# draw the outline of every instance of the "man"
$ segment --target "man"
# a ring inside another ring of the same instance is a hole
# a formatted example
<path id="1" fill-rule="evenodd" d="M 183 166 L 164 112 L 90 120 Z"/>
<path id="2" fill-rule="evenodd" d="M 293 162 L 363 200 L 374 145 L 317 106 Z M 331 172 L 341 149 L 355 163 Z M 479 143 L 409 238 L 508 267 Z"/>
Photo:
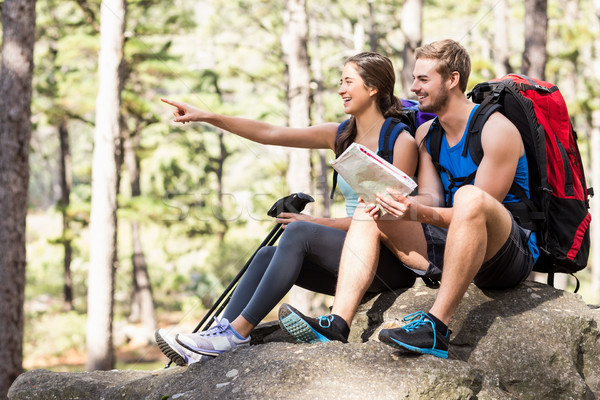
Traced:
<path id="1" fill-rule="evenodd" d="M 481 140 L 484 155 L 478 167 L 468 152 L 462 155 L 468 125 L 478 106 L 468 100 L 465 95 L 470 69 L 470 56 L 458 42 L 443 39 L 417 49 L 412 90 L 418 97 L 420 110 L 437 114 L 438 118 L 419 127 L 416 137 L 419 144 L 418 195 L 406 197 L 388 190 L 391 197 L 378 195 L 377 205 L 371 204 L 356 212 L 344 245 L 332 314 L 315 319 L 306 317 L 287 304 L 280 307 L 280 322 L 283 328 L 300 340 L 308 342 L 336 340 L 347 341 L 350 324 L 366 289 L 374 278 L 380 239 L 406 265 L 420 274 L 428 276 L 441 276 L 440 288 L 433 305 L 427 313 L 420 311 L 404 317 L 409 323 L 401 328 L 382 330 L 379 336 L 381 341 L 394 347 L 444 358 L 448 357 L 449 322 L 471 282 L 483 288 L 511 288 L 527 278 L 538 255 L 535 234 L 518 226 L 502 203 L 521 201 L 508 191 L 514 181 L 528 193 L 528 169 L 521 137 L 516 127 L 499 112 L 492 113 L 482 129 Z M 432 125 L 439 123 L 443 132 L 439 161 L 441 168 L 439 172 L 432 160 L 429 131 Z M 472 173 L 475 177 L 457 188 L 450 184 L 450 177 L 466 177 Z M 387 211 L 386 217 L 380 217 L 378 205 Z"/>

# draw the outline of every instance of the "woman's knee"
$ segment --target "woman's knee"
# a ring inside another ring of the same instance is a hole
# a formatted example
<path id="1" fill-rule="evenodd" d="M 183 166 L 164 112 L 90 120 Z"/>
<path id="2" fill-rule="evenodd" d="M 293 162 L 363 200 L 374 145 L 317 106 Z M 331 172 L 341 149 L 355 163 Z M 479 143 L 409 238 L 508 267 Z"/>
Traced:
<path id="1" fill-rule="evenodd" d="M 249 267 L 250 268 L 259 268 L 266 269 L 273 257 L 276 250 L 276 246 L 267 246 L 260 248 L 254 257 Z"/>
<path id="2" fill-rule="evenodd" d="M 282 235 L 280 239 L 280 243 L 290 240 L 296 243 L 301 242 L 313 236 L 314 236 L 315 226 L 316 224 L 310 222 L 304 221 L 294 221 L 286 226 Z"/>

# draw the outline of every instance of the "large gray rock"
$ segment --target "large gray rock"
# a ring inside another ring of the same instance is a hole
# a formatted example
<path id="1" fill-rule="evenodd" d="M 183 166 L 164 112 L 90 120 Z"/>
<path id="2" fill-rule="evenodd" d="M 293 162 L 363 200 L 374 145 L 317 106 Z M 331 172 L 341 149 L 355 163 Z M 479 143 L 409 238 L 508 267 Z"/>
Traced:
<path id="1" fill-rule="evenodd" d="M 209 362 L 151 372 L 135 371 L 119 371 L 79 373 L 57 373 L 36 369 L 20 376 L 9 390 L 9 399 L 201 399 L 208 398 L 231 399 L 305 399 L 309 398 L 384 399 L 593 399 L 600 395 L 600 310 L 589 307 L 576 295 L 533 282 L 527 282 L 510 291 L 482 291 L 471 285 L 451 323 L 451 358 L 444 360 L 429 356 L 415 356 L 397 352 L 376 340 L 380 329 L 404 324 L 400 320 L 411 312 L 430 309 L 437 290 L 419 286 L 402 292 L 382 294 L 366 300 L 359 310 L 351 331 L 351 343 L 299 344 L 289 343 L 274 324 L 265 324 L 255 331 L 253 343 L 260 343 L 225 354 Z"/>

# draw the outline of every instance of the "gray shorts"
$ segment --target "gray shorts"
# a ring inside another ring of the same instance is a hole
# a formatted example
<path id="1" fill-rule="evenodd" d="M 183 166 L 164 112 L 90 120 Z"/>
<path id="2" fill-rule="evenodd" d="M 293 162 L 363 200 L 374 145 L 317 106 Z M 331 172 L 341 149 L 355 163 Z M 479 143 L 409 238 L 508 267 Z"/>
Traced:
<path id="1" fill-rule="evenodd" d="M 508 239 L 494 256 L 483 264 L 473 281 L 479 288 L 502 289 L 513 287 L 527 278 L 533 267 L 534 261 L 528 243 L 530 231 L 519 226 L 513 219 L 511 231 Z M 427 224 L 422 224 L 427 246 L 429 265 L 427 271 L 414 271 L 420 275 L 424 275 L 436 279 L 440 279 L 442 275 L 447 229 Z"/>

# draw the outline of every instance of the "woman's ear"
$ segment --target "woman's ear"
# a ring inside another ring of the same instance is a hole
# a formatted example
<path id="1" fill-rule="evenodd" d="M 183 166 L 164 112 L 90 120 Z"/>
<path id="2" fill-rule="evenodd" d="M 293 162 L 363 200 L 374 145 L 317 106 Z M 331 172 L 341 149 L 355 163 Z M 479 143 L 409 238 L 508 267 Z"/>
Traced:
<path id="1" fill-rule="evenodd" d="M 378 93 L 378 89 L 373 87 L 369 89 L 369 95 L 372 96 L 373 96 Z"/>

